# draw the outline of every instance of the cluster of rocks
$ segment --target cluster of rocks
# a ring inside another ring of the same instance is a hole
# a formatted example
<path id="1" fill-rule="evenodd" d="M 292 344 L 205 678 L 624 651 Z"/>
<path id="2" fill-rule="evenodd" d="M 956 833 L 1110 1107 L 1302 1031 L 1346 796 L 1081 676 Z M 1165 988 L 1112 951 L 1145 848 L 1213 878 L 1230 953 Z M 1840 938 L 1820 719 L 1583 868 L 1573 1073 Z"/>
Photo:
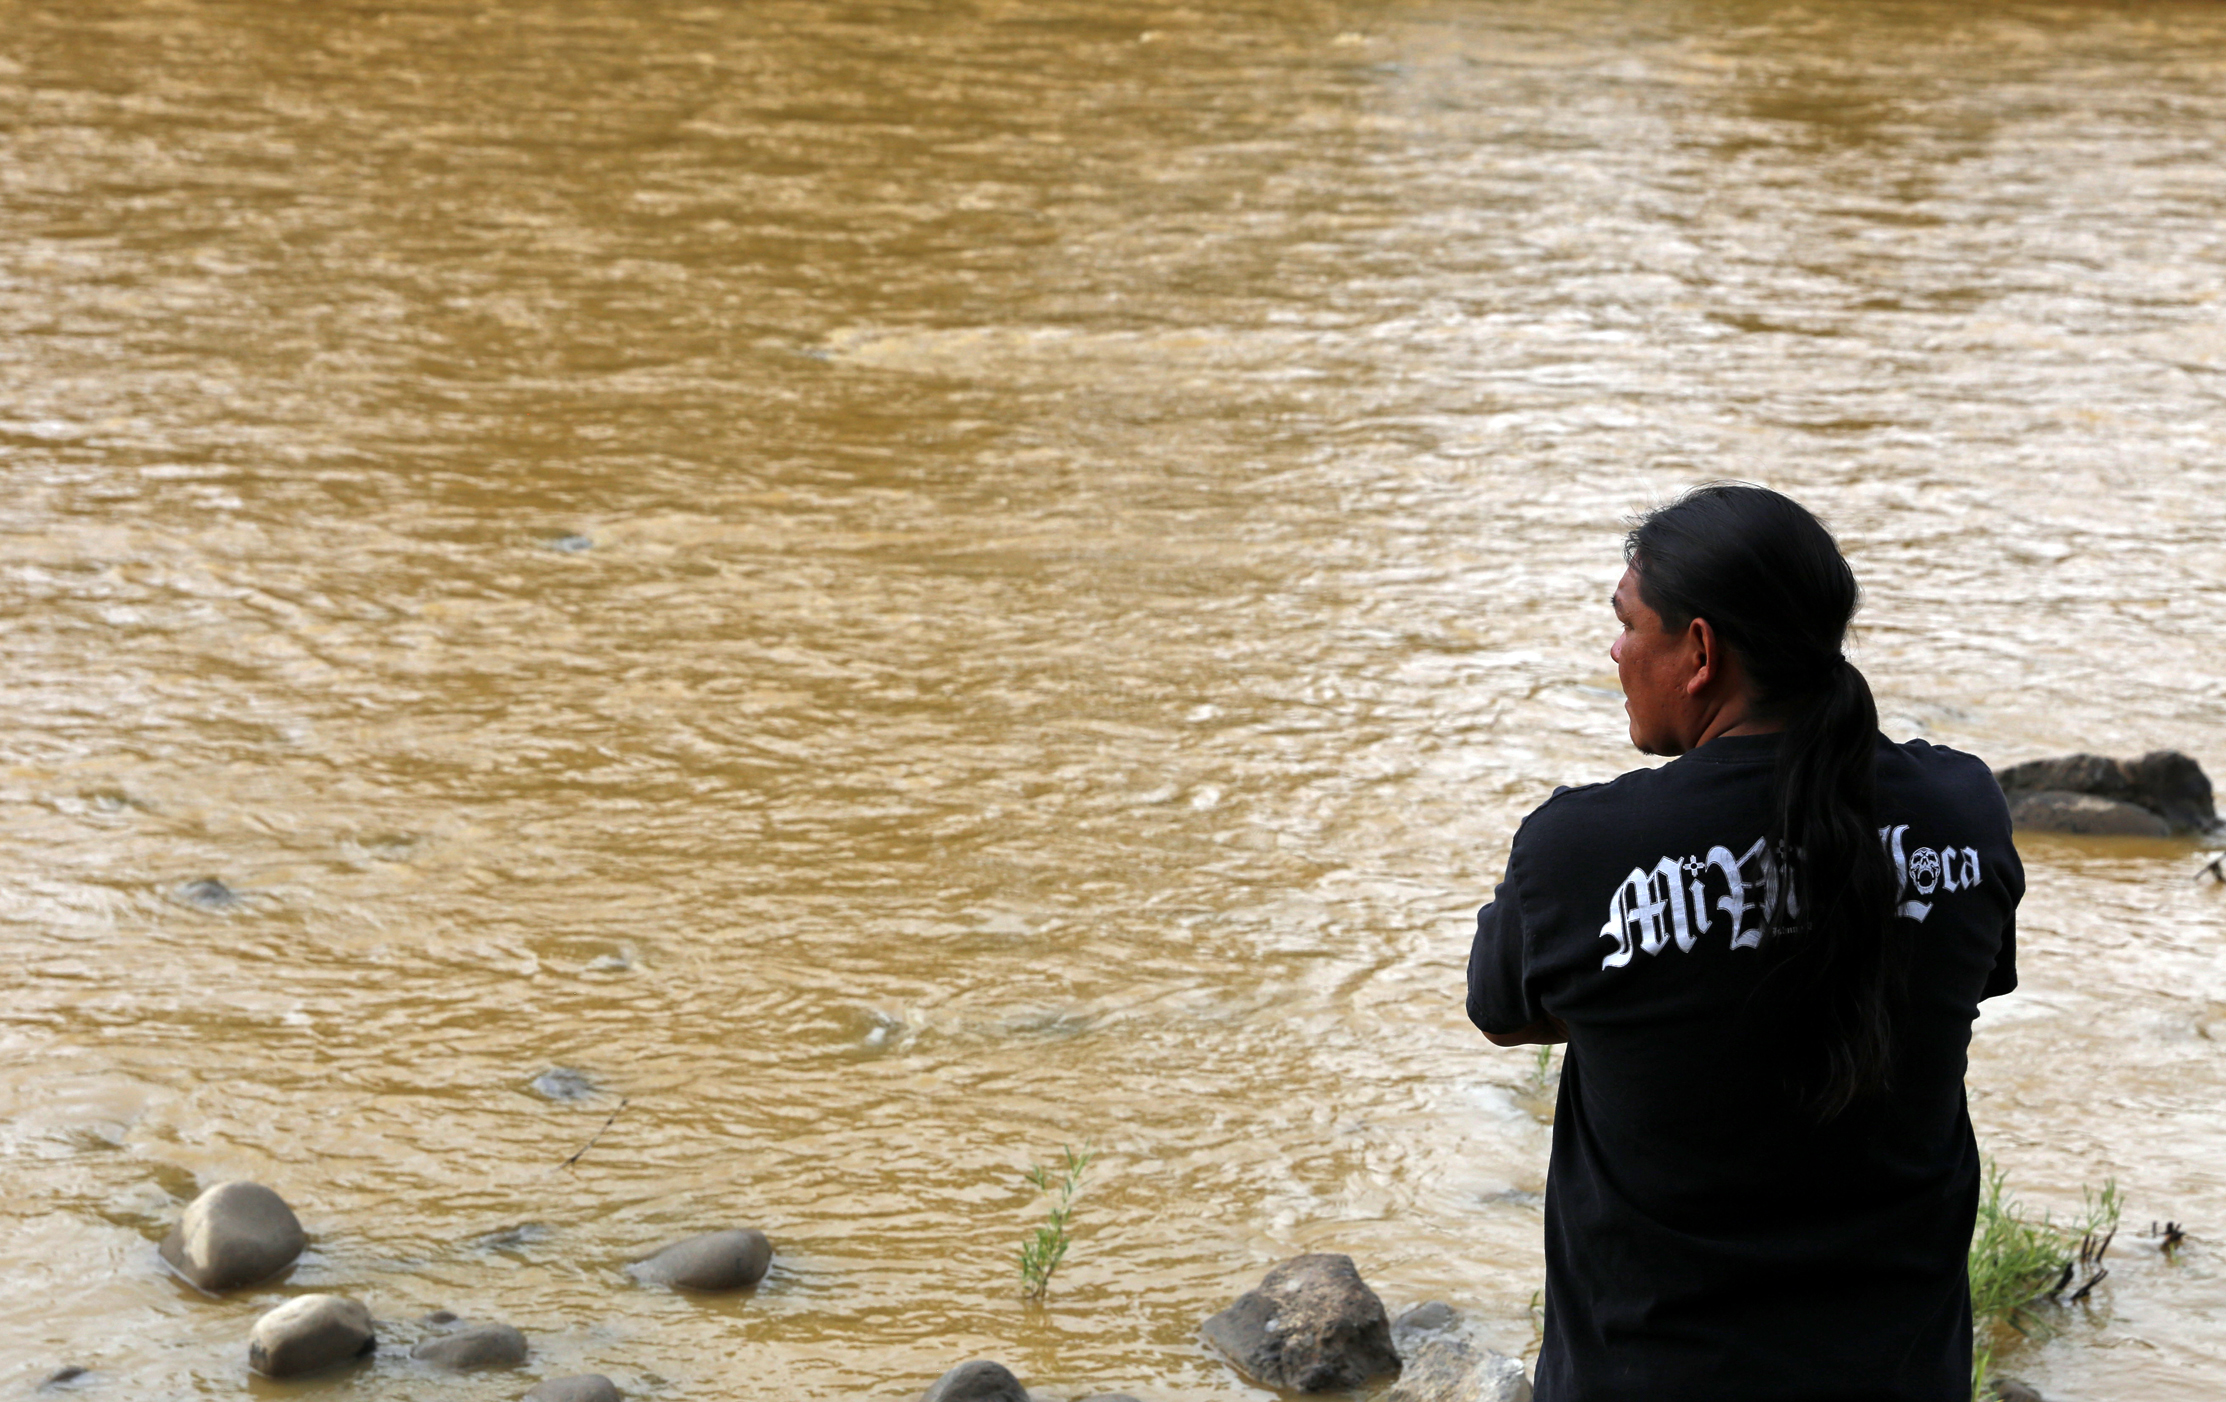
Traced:
<path id="1" fill-rule="evenodd" d="M 188 1205 L 177 1228 L 159 1245 L 159 1255 L 181 1278 L 206 1293 L 221 1294 L 270 1280 L 293 1265 L 308 1243 L 296 1214 L 276 1192 L 261 1184 L 234 1180 L 211 1187 Z M 251 1329 L 247 1349 L 250 1368 L 270 1378 L 298 1377 L 369 1356 L 378 1348 L 378 1327 L 364 1303 L 342 1295 L 318 1293 L 295 1297 L 258 1317 Z M 772 1247 L 762 1231 L 731 1228 L 685 1239 L 627 1267 L 641 1283 L 706 1293 L 755 1287 L 771 1267 Z M 409 1350 L 410 1358 L 432 1367 L 456 1372 L 517 1367 L 527 1362 L 530 1350 L 525 1334 L 508 1323 L 466 1320 L 439 1310 L 419 1323 L 432 1333 Z M 525 1395 L 526 1402 L 618 1402 L 620 1392 L 606 1376 L 592 1374 L 546 1379 Z"/>
<path id="2" fill-rule="evenodd" d="M 1202 1336 L 1247 1378 L 1269 1388 L 1310 1393 L 1359 1389 L 1390 1375 L 1398 1377 L 1381 1402 L 1529 1402 L 1532 1390 L 1520 1364 L 1481 1345 L 1451 1306 L 1433 1302 L 1406 1312 L 1395 1325 L 1347 1255 L 1307 1254 L 1275 1266 L 1257 1287 L 1205 1322 Z M 308 1242 L 298 1217 L 277 1193 L 260 1184 L 235 1180 L 213 1186 L 192 1201 L 158 1253 L 180 1277 L 204 1292 L 218 1294 L 266 1282 L 295 1264 Z M 362 1301 L 319 1292 L 295 1297 L 261 1315 L 251 1327 L 247 1357 L 252 1370 L 271 1378 L 296 1378 L 370 1356 L 378 1349 L 380 1327 Z M 694 1291 L 728 1291 L 755 1287 L 771 1267 L 772 1247 L 761 1231 L 731 1228 L 681 1240 L 626 1268 L 640 1283 Z M 408 1351 L 412 1360 L 457 1372 L 520 1367 L 531 1354 L 527 1336 L 507 1323 L 466 1320 L 439 1310 L 417 1323 L 428 1335 Z M 984 1359 L 965 1362 L 936 1380 L 919 1402 L 1039 1402 L 1004 1364 Z M 521 1402 L 618 1402 L 620 1391 L 602 1374 L 545 1379 Z M 1102 1392 L 1078 1402 L 1138 1402 L 1126 1394 Z M 83 1371 L 67 1368 L 49 1383 Z"/>
<path id="3" fill-rule="evenodd" d="M 2210 781 L 2193 757 L 2165 749 L 2127 761 L 2086 754 L 2031 761 L 1996 771 L 1995 777 L 2008 800 L 2013 823 L 2017 828 L 2082 834 L 2162 837 L 2211 831 L 2219 827 Z"/>

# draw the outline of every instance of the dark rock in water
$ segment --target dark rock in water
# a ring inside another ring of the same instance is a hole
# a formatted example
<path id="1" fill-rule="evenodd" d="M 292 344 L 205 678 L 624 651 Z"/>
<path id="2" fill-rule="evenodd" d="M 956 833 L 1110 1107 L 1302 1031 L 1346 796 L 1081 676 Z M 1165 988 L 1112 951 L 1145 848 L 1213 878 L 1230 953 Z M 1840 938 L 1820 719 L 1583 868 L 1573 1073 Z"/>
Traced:
<path id="1" fill-rule="evenodd" d="M 2007 1378 L 1995 1380 L 1992 1386 L 1992 1395 L 2000 1402 L 2046 1402 L 2038 1391 L 2023 1383 Z"/>
<path id="2" fill-rule="evenodd" d="M 37 1390 L 42 1391 L 51 1391 L 63 1389 L 77 1380 L 90 1377 L 90 1370 L 78 1365 L 67 1365 L 53 1372 L 39 1384 Z"/>
<path id="3" fill-rule="evenodd" d="M 424 1325 L 432 1327 L 445 1327 L 459 1322 L 459 1317 L 451 1311 L 441 1309 L 428 1313 L 421 1321 Z"/>
<path id="4" fill-rule="evenodd" d="M 2019 795 L 2050 793 L 2075 794 L 2137 806 L 2157 815 L 2173 833 L 2207 831 L 2219 825 L 2210 782 L 2195 759 L 2176 751 L 2155 751 L 2134 760 L 2119 760 L 2087 754 L 2032 761 L 1996 771 L 1997 781 L 2012 801 L 2013 818 L 2017 816 Z M 2049 810 L 2034 810 L 2034 822 L 2019 821 L 2021 826 L 2045 826 L 2050 816 Z M 2115 828 L 2076 827 L 2054 829 L 2068 831 L 2120 831 Z"/>
<path id="5" fill-rule="evenodd" d="M 243 903 L 241 897 L 221 880 L 211 877 L 188 882 L 178 889 L 177 895 L 182 902 L 208 911 L 227 911 L 239 908 Z"/>
<path id="6" fill-rule="evenodd" d="M 436 1338 L 425 1340 L 411 1349 L 410 1357 L 452 1371 L 518 1366 L 526 1360 L 529 1349 L 524 1335 L 513 1326 L 499 1323 L 481 1323 L 468 1325 Z"/>
<path id="7" fill-rule="evenodd" d="M 2022 791 L 2009 795 L 2010 814 L 2014 828 L 2075 834 L 2162 837 L 2171 835 L 2171 826 L 2161 815 L 2135 804 L 2067 790 Z"/>
<path id="8" fill-rule="evenodd" d="M 594 1080 L 587 1072 L 572 1067 L 556 1066 L 548 1069 L 533 1078 L 529 1085 L 534 1092 L 548 1099 L 565 1102 L 573 1102 L 588 1099 L 596 1093 L 598 1088 Z"/>
<path id="9" fill-rule="evenodd" d="M 1399 1373 L 1402 1364 L 1392 1342 L 1389 1321 L 1379 1298 L 1365 1285 L 1348 1255 L 1316 1253 L 1296 1257 L 1273 1268 L 1258 1287 L 1204 1322 L 1204 1338 L 1256 1384 L 1276 1389 L 1316 1392 L 1359 1388 L 1379 1376 Z"/>
<path id="10" fill-rule="evenodd" d="M 629 1267 L 636 1280 L 699 1291 L 726 1291 L 757 1285 L 769 1268 L 773 1251 L 764 1233 L 751 1229 L 735 1229 L 706 1234 L 680 1241 Z"/>
<path id="11" fill-rule="evenodd" d="M 590 1374 L 556 1378 L 543 1381 L 526 1394 L 521 1402 L 621 1402 L 622 1395 L 606 1376 Z"/>
<path id="12" fill-rule="evenodd" d="M 317 1294 L 294 1298 L 260 1317 L 250 1333 L 249 1366 L 268 1377 L 279 1378 L 302 1375 L 374 1352 L 377 1343 L 368 1309 L 360 1302 L 340 1296 Z"/>
<path id="13" fill-rule="evenodd" d="M 159 1245 L 160 1256 L 194 1286 L 214 1294 L 263 1281 L 292 1265 L 307 1243 L 304 1231 L 294 1213 L 274 1191 L 255 1182 L 235 1181 L 216 1185 L 198 1196 L 186 1209 L 179 1226 Z"/>
<path id="14" fill-rule="evenodd" d="M 1013 1373 L 1002 1364 L 989 1360 L 971 1360 L 949 1370 L 925 1391 L 920 1402 L 1030 1402 L 1029 1394 Z"/>

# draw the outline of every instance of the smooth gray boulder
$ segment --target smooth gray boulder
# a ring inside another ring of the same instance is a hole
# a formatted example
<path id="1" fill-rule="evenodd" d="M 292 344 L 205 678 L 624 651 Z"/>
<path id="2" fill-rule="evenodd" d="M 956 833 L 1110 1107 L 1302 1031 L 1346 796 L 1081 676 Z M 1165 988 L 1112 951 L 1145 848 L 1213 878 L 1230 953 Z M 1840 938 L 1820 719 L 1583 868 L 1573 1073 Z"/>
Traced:
<path id="1" fill-rule="evenodd" d="M 309 1373 L 371 1353 L 377 1345 L 369 1310 L 358 1301 L 336 1295 L 314 1294 L 294 1298 L 259 1317 L 250 1334 L 249 1360 L 251 1368 L 274 1379 Z"/>
<path id="2" fill-rule="evenodd" d="M 186 1208 L 179 1226 L 160 1244 L 159 1254 L 176 1272 L 201 1290 L 216 1293 L 260 1282 L 291 1266 L 306 1246 L 306 1236 L 295 1214 L 277 1193 L 261 1184 L 231 1180 L 204 1191 Z"/>
<path id="3" fill-rule="evenodd" d="M 522 1364 L 528 1356 L 528 1346 L 524 1335 L 516 1327 L 501 1323 L 476 1323 L 465 1325 L 450 1332 L 421 1342 L 410 1350 L 411 1358 L 451 1371 L 511 1367 Z"/>
<path id="4" fill-rule="evenodd" d="M 631 1274 L 641 1282 L 699 1291 L 723 1291 L 755 1286 L 768 1271 L 773 1252 L 766 1235 L 754 1229 L 734 1229 L 705 1234 L 678 1242 L 629 1267 Z"/>
<path id="5" fill-rule="evenodd" d="M 1349 1256 L 1315 1252 L 1294 1258 L 1271 1269 L 1258 1287 L 1203 1323 L 1204 1338 L 1251 1380 L 1266 1387 L 1312 1393 L 1359 1388 L 1376 1378 L 1401 1371 L 1401 1360 L 1392 1343 L 1389 1320 L 1379 1298 L 1363 1282 Z"/>
<path id="6" fill-rule="evenodd" d="M 521 1402 L 622 1402 L 622 1394 L 606 1376 L 596 1374 L 561 1377 L 543 1381 L 525 1395 Z"/>
<path id="7" fill-rule="evenodd" d="M 989 1360 L 973 1360 L 961 1364 L 946 1372 L 924 1392 L 920 1402 L 1030 1402 L 1029 1394 L 1014 1374 L 1002 1364 Z"/>
<path id="8" fill-rule="evenodd" d="M 1995 777 L 2012 804 L 2015 819 L 2021 795 L 2061 794 L 2080 795 L 2141 808 L 2160 818 L 2170 833 L 2205 832 L 2218 826 L 2211 783 L 2195 759 L 2179 751 L 2154 751 L 2130 761 L 2085 754 L 2031 761 L 1996 771 Z M 2021 826 L 2041 827 L 2053 819 L 2060 803 L 2035 807 Z M 2118 830 L 2087 827 L 2054 829 L 2083 832 Z"/>
<path id="9" fill-rule="evenodd" d="M 2013 828 L 2090 835 L 2165 837 L 2171 835 L 2171 826 L 2161 815 L 2133 803 L 2069 791 L 2044 790 L 2019 792 L 2008 796 Z"/>

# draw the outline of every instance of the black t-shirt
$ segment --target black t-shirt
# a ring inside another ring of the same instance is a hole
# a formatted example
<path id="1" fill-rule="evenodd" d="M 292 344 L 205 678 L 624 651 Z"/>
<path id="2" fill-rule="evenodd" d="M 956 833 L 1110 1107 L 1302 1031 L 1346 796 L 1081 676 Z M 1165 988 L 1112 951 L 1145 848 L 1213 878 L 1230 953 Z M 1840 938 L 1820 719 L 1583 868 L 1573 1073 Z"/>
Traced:
<path id="1" fill-rule="evenodd" d="M 2014 989 L 2014 912 L 2024 885 L 2002 793 L 1980 760 L 1920 741 L 1877 744 L 1881 839 L 1901 874 L 1899 917 L 1913 922 L 1909 1005 L 1898 1024 L 1893 1086 L 1818 1130 L 1796 1110 L 1747 1000 L 1765 966 L 1757 932 L 1774 866 L 1763 858 L 1777 736 L 1721 737 L 1662 767 L 1558 793 L 1520 826 L 1496 900 L 1480 912 L 1469 968 L 1469 1017 L 1482 1030 L 1507 1035 L 1549 1014 L 1568 1025 L 1545 1209 L 1545 1335 L 1536 1371 L 1538 1402 L 1832 1402 L 1965 1402 L 1970 1388 L 1971 1321 L 1966 1266 L 1981 1171 L 1962 1083 L 1978 1001 Z"/>

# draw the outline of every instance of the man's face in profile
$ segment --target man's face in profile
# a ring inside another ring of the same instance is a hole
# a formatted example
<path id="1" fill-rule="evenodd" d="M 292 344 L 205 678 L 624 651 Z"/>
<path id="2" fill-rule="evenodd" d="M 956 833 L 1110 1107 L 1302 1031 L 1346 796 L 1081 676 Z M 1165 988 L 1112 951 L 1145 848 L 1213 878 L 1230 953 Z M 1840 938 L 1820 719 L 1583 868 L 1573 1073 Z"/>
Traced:
<path id="1" fill-rule="evenodd" d="M 1610 599 L 1621 628 L 1610 648 L 1625 698 L 1631 743 L 1644 754 L 1679 755 L 1691 746 L 1684 738 L 1695 708 L 1689 689 L 1697 664 L 1689 629 L 1674 634 L 1665 632 L 1660 614 L 1641 600 L 1636 571 L 1627 566 Z"/>

